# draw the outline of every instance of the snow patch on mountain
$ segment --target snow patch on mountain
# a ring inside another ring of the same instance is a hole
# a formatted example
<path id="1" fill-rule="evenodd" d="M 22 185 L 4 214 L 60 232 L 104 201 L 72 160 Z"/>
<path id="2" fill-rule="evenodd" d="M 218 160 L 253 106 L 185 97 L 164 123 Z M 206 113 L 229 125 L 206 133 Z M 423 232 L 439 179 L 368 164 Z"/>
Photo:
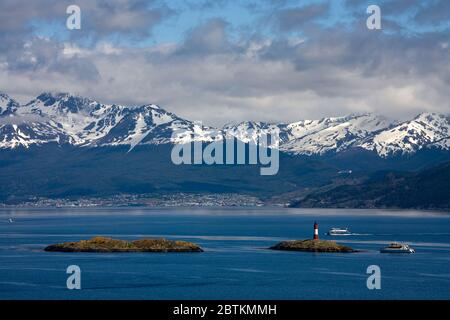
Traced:
<path id="1" fill-rule="evenodd" d="M 19 103 L 13 99 L 8 96 L 7 94 L 3 93 L 0 92 L 0 118 L 14 114 L 19 106 Z"/>
<path id="2" fill-rule="evenodd" d="M 394 127 L 376 134 L 360 144 L 360 147 L 377 152 L 380 156 L 385 157 L 398 154 L 410 154 L 418 151 L 424 148 L 439 148 L 447 150 L 450 148 L 449 144 L 450 128 L 450 117 L 443 115 L 431 113 L 422 113 L 412 120 L 401 123 Z"/>
<path id="3" fill-rule="evenodd" d="M 355 114 L 344 117 L 326 118 L 319 120 L 305 120 L 288 125 L 289 134 L 289 141 L 281 146 L 281 150 L 298 154 L 302 154 L 309 155 L 318 154 L 322 155 L 328 152 L 340 152 L 356 144 L 357 142 L 373 133 L 391 126 L 392 122 L 383 117 L 371 114 Z"/>
<path id="4" fill-rule="evenodd" d="M 261 136 L 266 137 L 263 139 L 264 143 L 267 136 L 275 139 L 270 141 L 270 145 L 282 145 L 283 143 L 288 141 L 288 137 L 286 129 L 286 125 L 282 124 L 272 124 L 261 122 L 248 122 L 243 122 L 237 125 L 226 125 L 223 129 L 224 135 L 227 139 L 234 138 L 243 142 L 246 143 L 258 144 L 261 140 Z"/>
<path id="5" fill-rule="evenodd" d="M 13 149 L 19 147 L 29 148 L 34 145 L 42 145 L 53 142 L 58 144 L 69 143 L 73 143 L 73 140 L 62 132 L 45 123 L 22 123 L 20 124 L 8 124 L 0 125 L 0 148 L 6 148 Z"/>

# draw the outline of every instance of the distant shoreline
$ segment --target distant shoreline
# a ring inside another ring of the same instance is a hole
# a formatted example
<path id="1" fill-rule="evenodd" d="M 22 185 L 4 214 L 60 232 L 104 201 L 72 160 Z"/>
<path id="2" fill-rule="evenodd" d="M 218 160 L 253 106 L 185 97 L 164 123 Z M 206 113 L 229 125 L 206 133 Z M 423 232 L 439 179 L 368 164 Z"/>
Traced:
<path id="1" fill-rule="evenodd" d="M 450 210 L 399 209 L 382 209 L 372 208 L 368 209 L 354 208 L 290 208 L 266 205 L 264 206 L 249 206 L 245 207 L 229 206 L 195 206 L 179 206 L 175 207 L 161 206 L 144 207 L 122 206 L 71 207 L 0 207 L 0 224 L 7 221 L 9 217 L 13 217 L 16 223 L 20 222 L 19 216 L 47 215 L 54 216 L 67 214 L 76 216 L 89 215 L 132 215 L 136 212 L 152 214 L 183 215 L 201 215 L 205 214 L 224 215 L 244 214 L 253 215 L 278 215 L 282 216 L 287 215 L 306 215 L 315 217 L 338 216 L 399 216 L 407 218 L 422 217 L 444 217 L 450 215 Z"/>
<path id="2" fill-rule="evenodd" d="M 176 193 L 172 194 L 123 194 L 105 197 L 56 198 L 35 198 L 4 202 L 0 202 L 0 209 L 52 209 L 91 208 L 139 208 L 143 209 L 148 208 L 258 208 L 262 207 L 266 208 L 301 209 L 331 209 L 354 210 L 358 209 L 369 210 L 411 210 L 445 212 L 450 212 L 450 208 L 417 207 L 359 206 L 334 206 L 330 205 L 320 206 L 298 206 L 293 203 L 284 203 L 268 199 L 265 201 L 256 196 L 246 194 L 230 193 Z"/>

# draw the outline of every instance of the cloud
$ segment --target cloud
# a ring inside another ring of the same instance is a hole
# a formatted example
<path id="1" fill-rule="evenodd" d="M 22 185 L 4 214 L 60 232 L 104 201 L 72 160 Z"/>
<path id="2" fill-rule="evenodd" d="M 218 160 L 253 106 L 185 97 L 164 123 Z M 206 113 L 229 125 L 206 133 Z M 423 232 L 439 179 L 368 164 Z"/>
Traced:
<path id="1" fill-rule="evenodd" d="M 287 31 L 298 30 L 304 27 L 305 25 L 314 21 L 318 18 L 320 18 L 327 14 L 329 9 L 329 4 L 324 3 L 322 4 L 313 4 L 302 7 L 298 7 L 285 9 L 280 10 L 276 16 L 276 20 L 278 27 L 281 31 Z"/>
<path id="2" fill-rule="evenodd" d="M 1 0 L 0 5 L 0 64 L 6 72 L 13 73 L 22 73 L 23 76 L 34 77 L 39 73 L 44 76 L 51 74 L 59 74 L 77 81 L 85 81 L 87 86 L 91 82 L 100 80 L 100 75 L 94 63 L 88 59 L 75 54 L 67 55 L 65 51 L 65 45 L 55 37 L 40 36 L 35 34 L 38 28 L 55 28 L 74 43 L 87 43 L 91 46 L 96 46 L 103 38 L 116 37 L 122 37 L 128 41 L 145 38 L 151 35 L 153 28 L 165 18 L 171 14 L 171 10 L 162 2 L 154 0 L 77 0 L 76 4 L 81 8 L 82 28 L 76 31 L 69 31 L 64 28 L 67 17 L 66 8 L 74 3 L 72 0 L 43 0 L 37 1 L 15 0 Z"/>
<path id="3" fill-rule="evenodd" d="M 392 23 L 397 25 L 401 25 L 404 29 L 414 33 L 431 28 L 450 28 L 450 2 L 446 0 L 433 0 L 429 1 L 421 0 L 381 0 L 376 4 L 380 6 L 384 22 Z M 345 4 L 347 9 L 353 13 L 355 17 L 362 17 L 365 13 L 364 8 L 370 4 L 374 4 L 373 1 L 350 0 L 346 0 Z"/>
<path id="4" fill-rule="evenodd" d="M 69 5 L 77 4 L 81 9 L 82 23 L 82 30 L 78 33 L 93 35 L 117 34 L 128 35 L 133 37 L 146 36 L 151 32 L 152 28 L 172 13 L 168 6 L 155 0 L 79 0 L 75 2 L 71 0 L 41 0 L 37 1 L 17 0 L 2 0 L 0 3 L 0 18 L 2 22 L 0 29 L 2 32 L 14 32 L 14 33 L 30 31 L 31 27 L 30 22 L 38 22 L 42 23 L 51 22 L 57 22 L 60 26 L 64 26 L 67 18 L 66 9 Z"/>
<path id="5" fill-rule="evenodd" d="M 88 0 L 83 0 L 78 2 L 83 14 L 83 23 L 81 31 L 81 36 L 88 35 L 101 36 L 115 34 L 122 36 L 128 36 L 132 38 L 137 39 L 150 36 L 153 28 L 165 18 L 169 16 L 173 13 L 167 6 L 157 1 L 150 0 L 111 0 L 107 1 L 101 0 L 94 1 Z"/>
<path id="6" fill-rule="evenodd" d="M 11 115 L 7 116 L 1 116 L 0 119 L 0 125 L 18 125 L 32 123 L 43 123 L 48 122 L 48 119 L 42 117 L 38 115 L 19 115 L 21 116 L 15 115 Z"/>
<path id="7" fill-rule="evenodd" d="M 95 65 L 88 59 L 76 56 L 69 56 L 64 53 L 64 46 L 48 39 L 36 37 L 23 43 L 22 48 L 11 49 L 6 52 L 6 64 L 8 73 L 19 73 L 23 75 L 28 75 L 32 77 L 39 71 L 46 73 L 58 73 L 79 81 L 86 81 L 86 83 L 99 80 L 100 76 Z"/>
<path id="8" fill-rule="evenodd" d="M 438 0 L 432 3 L 432 1 L 421 10 L 419 10 L 415 18 L 418 23 L 430 24 L 434 25 L 438 25 L 442 23 L 446 23 L 448 28 L 450 25 L 450 2 L 446 0 Z"/>
<path id="9" fill-rule="evenodd" d="M 105 37 L 130 41 L 147 38 L 151 35 L 154 27 L 170 15 L 171 11 L 165 4 L 155 0 L 79 0 L 75 2 L 81 9 L 81 30 L 71 31 L 64 29 L 67 17 L 66 8 L 75 3 L 71 0 L 41 0 L 37 1 L 19 0 L 1 0 L 0 5 L 0 59 L 6 59 L 13 68 L 20 65 L 24 68 L 27 64 L 34 69 L 36 65 L 30 61 L 19 61 L 26 59 L 23 52 L 28 50 L 26 46 L 30 43 L 35 47 L 36 51 L 51 50 L 50 46 L 37 48 L 38 45 L 43 44 L 38 38 L 43 38 L 37 32 L 45 33 L 51 30 L 63 38 L 68 38 L 72 41 L 88 43 L 94 45 Z M 17 55 L 17 61 L 13 61 Z"/>
<path id="10" fill-rule="evenodd" d="M 182 55 L 205 55 L 219 53 L 225 53 L 232 49 L 232 45 L 229 41 L 227 31 L 228 23 L 222 19 L 218 18 L 214 18 L 209 20 L 205 23 L 196 27 L 187 34 L 187 37 L 181 46 L 177 49 L 177 54 Z"/>
<path id="11" fill-rule="evenodd" d="M 214 17 L 183 30 L 183 39 L 178 42 L 151 43 L 148 39 L 137 46 L 115 41 L 106 34 L 132 32 L 135 38 L 152 29 L 154 21 L 146 25 L 138 19 L 126 28 L 125 18 L 95 29 L 98 38 L 93 45 L 71 38 L 61 40 L 36 36 L 20 23 L 5 28 L 22 35 L 6 50 L 0 52 L 0 89 L 25 102 L 43 91 L 68 91 L 96 99 L 103 102 L 136 105 L 155 103 L 181 116 L 213 125 L 250 120 L 274 122 L 343 115 L 353 112 L 374 112 L 397 118 L 406 118 L 424 111 L 448 113 L 450 109 L 449 101 L 450 73 L 450 42 L 448 30 L 433 30 L 408 36 L 391 28 L 391 33 L 366 30 L 365 23 L 366 13 L 344 28 L 339 24 L 324 27 L 311 22 L 327 14 L 330 9 L 304 6 L 289 13 L 298 18 L 286 19 L 284 26 L 278 25 L 268 34 L 256 32 L 240 34 L 229 20 L 222 17 Z M 113 2 L 138 15 L 137 9 L 150 10 L 165 6 L 153 1 L 154 7 L 143 7 L 143 1 L 123 1 Z M 273 1 L 275 18 L 288 13 L 287 3 Z M 304 37 L 293 39 L 291 31 L 303 28 Z M 97 13 L 97 17 L 106 16 L 117 9 L 113 7 Z M 103 2 L 96 1 L 95 9 L 101 10 Z M 2 31 L 0 38 L 9 37 Z M 296 20 L 303 15 L 304 19 Z"/>

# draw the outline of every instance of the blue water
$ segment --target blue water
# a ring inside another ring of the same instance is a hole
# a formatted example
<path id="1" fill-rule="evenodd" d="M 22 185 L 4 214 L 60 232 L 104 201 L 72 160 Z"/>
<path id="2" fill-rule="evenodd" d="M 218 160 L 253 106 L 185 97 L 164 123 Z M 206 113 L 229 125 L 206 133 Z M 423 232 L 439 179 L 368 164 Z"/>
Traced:
<path id="1" fill-rule="evenodd" d="M 365 210 L 314 210 L 271 208 L 237 209 L 148 209 L 80 209 L 0 210 L 0 299 L 450 299 L 450 214 L 433 212 Z M 196 242 L 205 249 L 205 253 L 165 254 L 133 253 L 123 254 L 71 253 L 47 253 L 42 250 L 48 244 L 86 239 L 98 235 L 111 236 L 123 239 L 135 239 L 143 237 L 167 237 Z M 266 248 L 282 240 L 311 238 L 315 219 L 319 224 L 321 238 L 327 238 L 324 234 L 329 227 L 348 227 L 358 235 L 334 238 L 364 252 L 350 254 L 289 252 L 271 251 Z M 407 242 L 416 249 L 416 254 L 406 255 L 379 254 L 379 248 L 392 241 Z M 66 285 L 66 268 L 74 263 L 82 269 L 82 290 L 67 290 Z M 367 277 L 366 270 L 369 265 L 378 265 L 381 269 L 381 290 L 368 290 L 366 284 Z M 8 223 L 8 217 L 14 217 L 15 223 Z"/>

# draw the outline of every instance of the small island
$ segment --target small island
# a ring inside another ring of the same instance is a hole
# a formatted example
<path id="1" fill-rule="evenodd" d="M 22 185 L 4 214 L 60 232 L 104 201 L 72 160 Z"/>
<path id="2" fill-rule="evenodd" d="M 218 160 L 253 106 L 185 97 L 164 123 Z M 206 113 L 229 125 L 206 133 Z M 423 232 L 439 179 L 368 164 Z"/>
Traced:
<path id="1" fill-rule="evenodd" d="M 162 239 L 144 239 L 132 241 L 119 240 L 106 237 L 95 237 L 89 240 L 83 240 L 76 242 L 69 242 L 51 245 L 47 246 L 44 250 L 48 252 L 86 252 L 109 253 L 127 253 L 146 252 L 161 253 L 172 252 L 203 252 L 203 249 L 194 243 L 182 241 L 174 241 L 161 238 Z"/>
<path id="2" fill-rule="evenodd" d="M 307 239 L 309 240 L 304 240 L 284 241 L 270 248 L 270 249 L 275 250 L 296 251 L 317 252 L 340 253 L 352 253 L 358 251 L 349 247 L 337 244 L 336 242 L 332 241 L 313 239 Z"/>

